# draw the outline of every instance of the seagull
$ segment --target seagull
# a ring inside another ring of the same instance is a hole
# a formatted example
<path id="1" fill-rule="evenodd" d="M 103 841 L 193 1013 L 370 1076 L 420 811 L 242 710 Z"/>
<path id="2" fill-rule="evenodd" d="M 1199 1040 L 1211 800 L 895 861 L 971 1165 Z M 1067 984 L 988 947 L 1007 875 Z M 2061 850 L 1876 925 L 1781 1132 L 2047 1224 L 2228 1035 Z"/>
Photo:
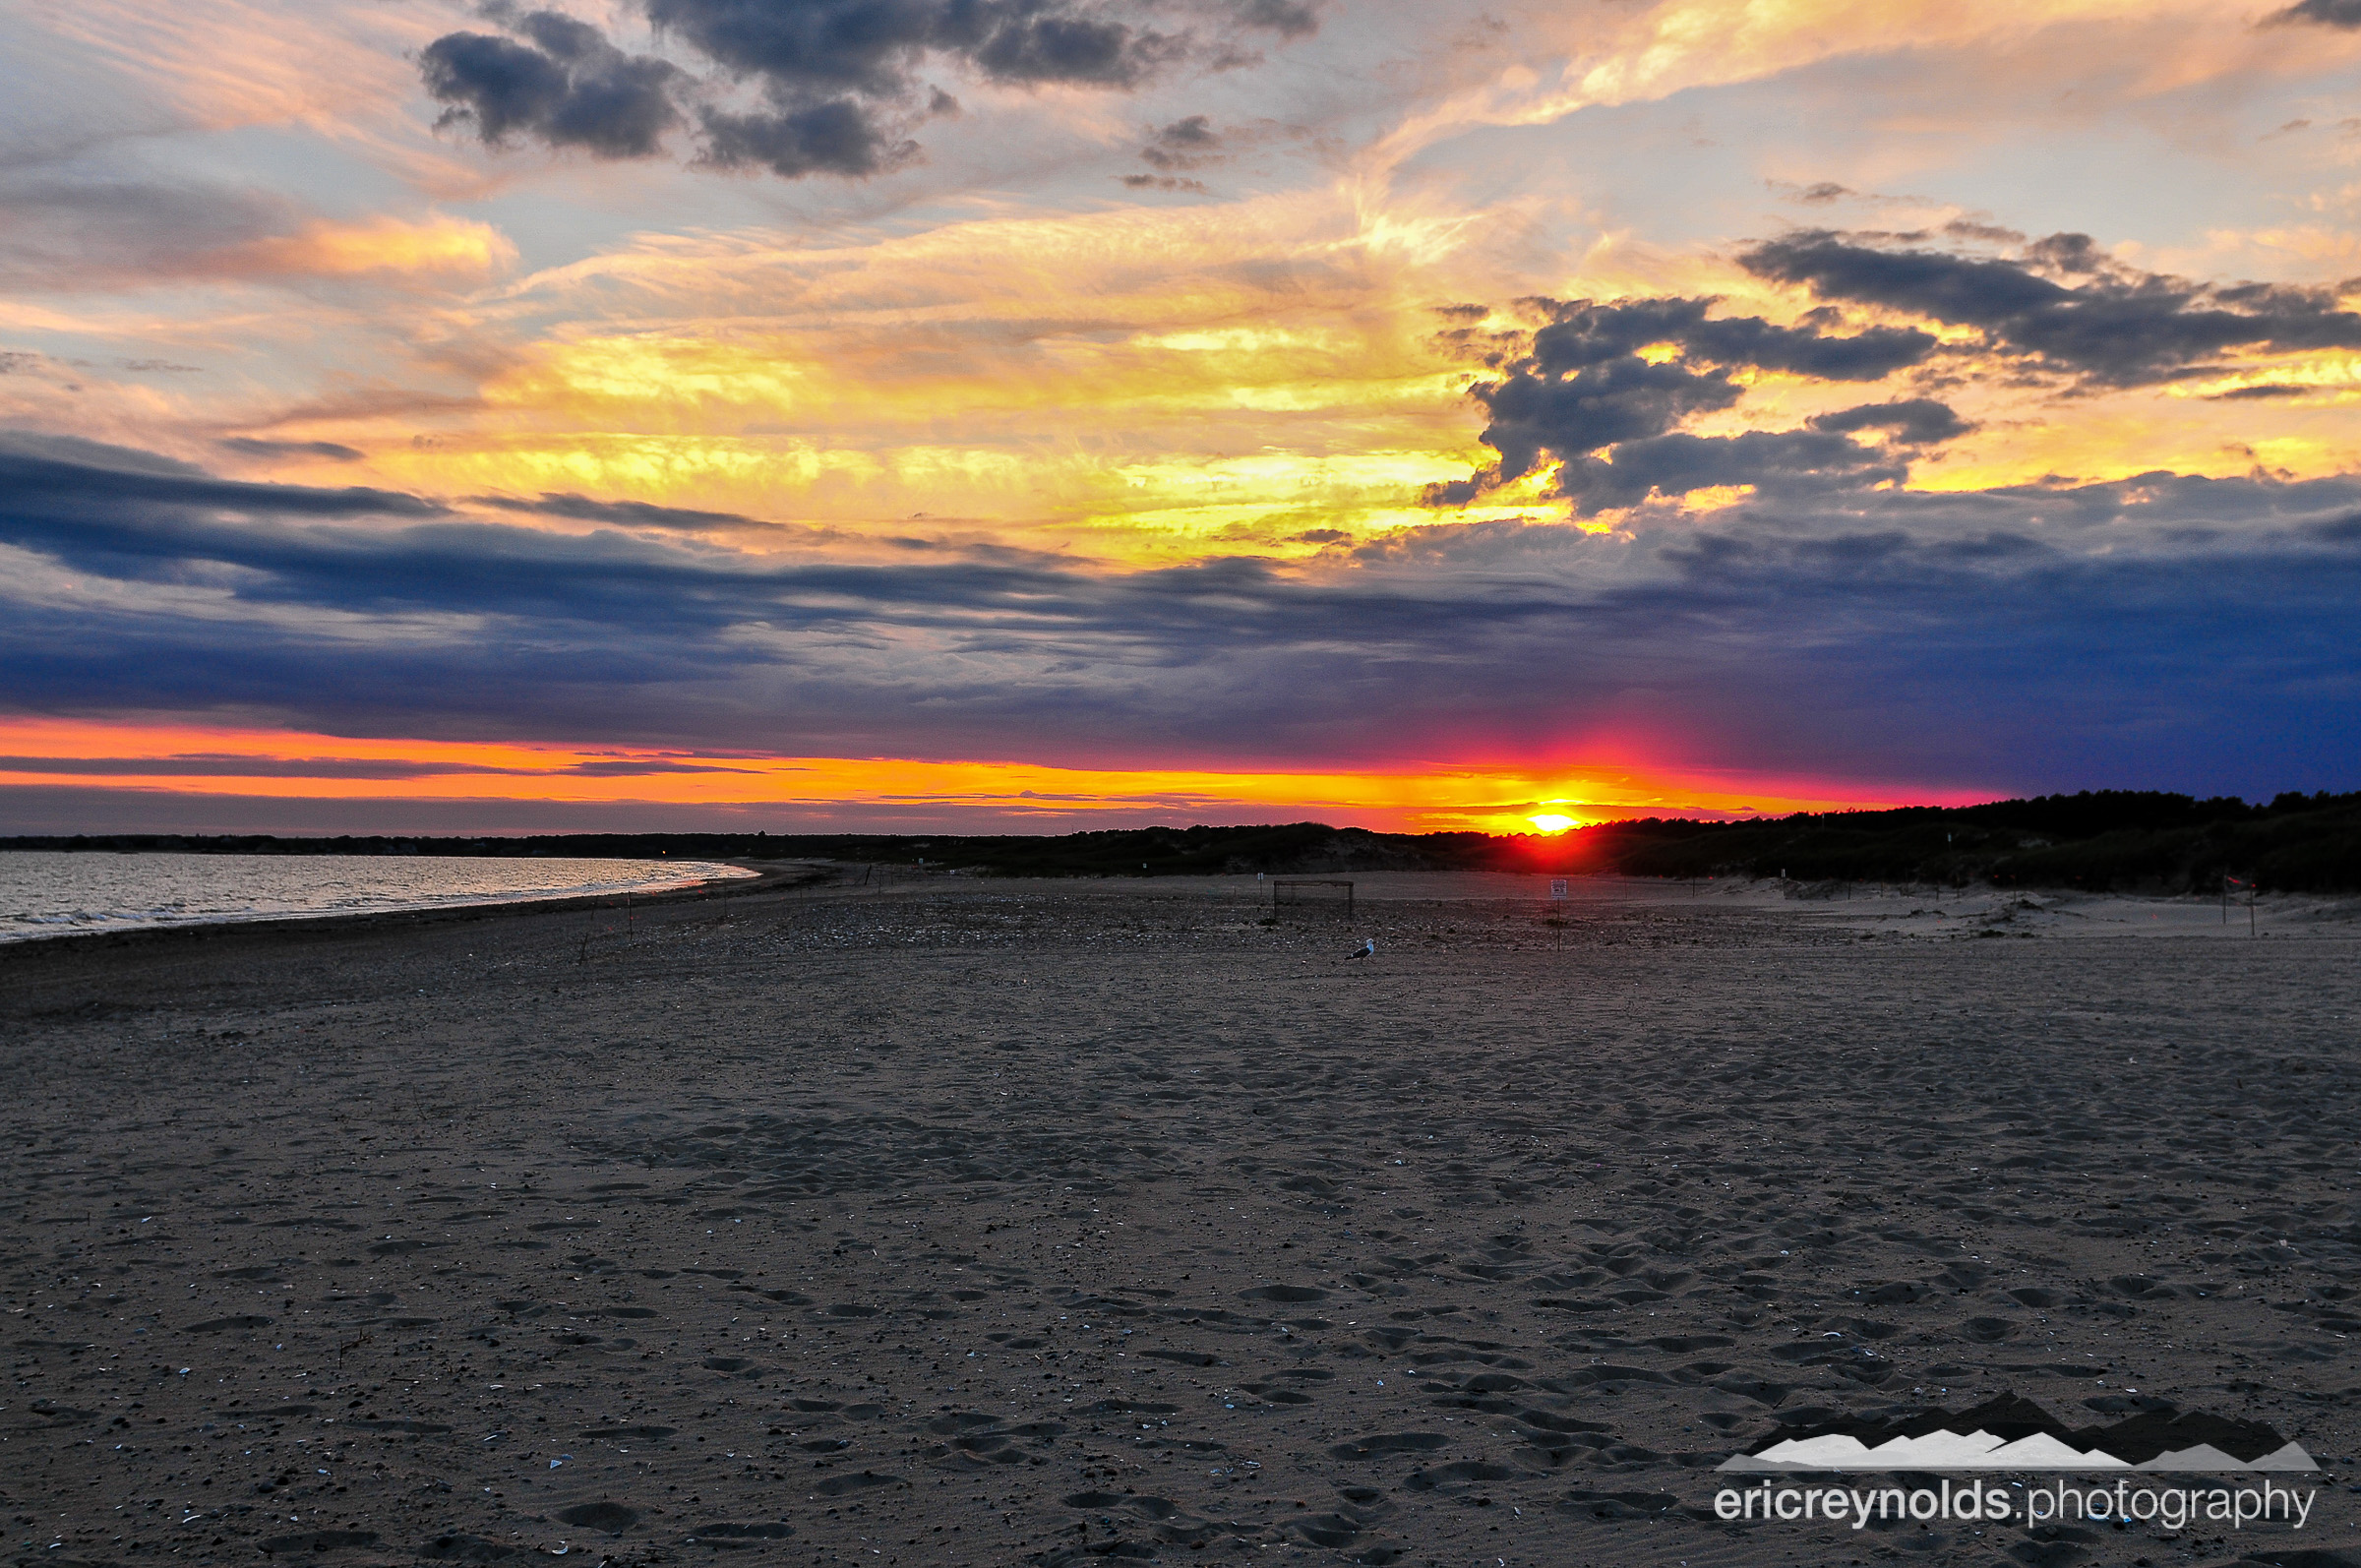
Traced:
<path id="1" fill-rule="evenodd" d="M 1372 957 L 1376 949 L 1373 938 L 1367 938 L 1362 948 L 1348 955 L 1348 960 L 1358 960 Z"/>

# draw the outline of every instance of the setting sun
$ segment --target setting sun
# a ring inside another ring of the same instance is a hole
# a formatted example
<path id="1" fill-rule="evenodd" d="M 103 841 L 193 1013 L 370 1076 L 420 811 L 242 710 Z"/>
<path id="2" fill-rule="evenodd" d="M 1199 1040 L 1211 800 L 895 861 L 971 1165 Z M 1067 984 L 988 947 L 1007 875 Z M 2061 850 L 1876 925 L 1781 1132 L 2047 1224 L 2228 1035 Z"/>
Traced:
<path id="1" fill-rule="evenodd" d="M 1563 814 L 1545 814 L 1528 817 L 1537 829 L 1545 834 L 1555 834 L 1564 832 L 1578 825 L 1578 818 Z"/>

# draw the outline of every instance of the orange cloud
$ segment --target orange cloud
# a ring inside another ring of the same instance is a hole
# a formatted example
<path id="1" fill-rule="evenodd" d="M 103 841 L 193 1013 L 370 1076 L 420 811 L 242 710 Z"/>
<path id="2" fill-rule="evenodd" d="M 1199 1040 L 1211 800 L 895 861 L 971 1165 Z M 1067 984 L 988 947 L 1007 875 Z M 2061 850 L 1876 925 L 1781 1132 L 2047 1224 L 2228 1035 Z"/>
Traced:
<path id="1" fill-rule="evenodd" d="M 292 234 L 266 238 L 189 259 L 188 270 L 201 274 L 227 277 L 355 277 L 369 275 L 472 280 L 486 277 L 515 263 L 516 249 L 495 226 L 484 222 L 436 214 L 415 222 L 386 215 L 349 224 L 318 219 Z"/>
<path id="2" fill-rule="evenodd" d="M 1463 226 L 1458 254 L 1410 257 L 1364 241 L 1341 201 L 1296 199 L 1197 210 L 1142 210 L 975 220 L 918 234 L 824 246 L 736 240 L 663 241 L 532 275 L 483 300 L 441 330 L 475 343 L 526 332 L 481 386 L 496 420 L 395 452 L 356 430 L 341 438 L 375 448 L 389 479 L 439 493 L 560 489 L 906 533 L 913 513 L 999 531 L 1048 527 L 1120 559 L 1201 551 L 1207 538 L 1277 537 L 1311 527 L 1378 529 L 1417 519 L 1418 491 L 1474 461 L 1464 366 L 1434 348 L 1438 302 L 1486 290 L 1485 224 Z"/>

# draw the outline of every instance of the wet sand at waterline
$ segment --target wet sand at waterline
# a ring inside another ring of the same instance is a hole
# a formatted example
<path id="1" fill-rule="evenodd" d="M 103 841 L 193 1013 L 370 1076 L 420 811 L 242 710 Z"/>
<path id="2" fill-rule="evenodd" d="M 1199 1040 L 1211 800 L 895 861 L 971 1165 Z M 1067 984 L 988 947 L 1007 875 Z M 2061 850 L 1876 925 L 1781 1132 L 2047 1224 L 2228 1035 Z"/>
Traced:
<path id="1" fill-rule="evenodd" d="M 1557 927 L 1530 877 L 1361 876 L 1355 918 L 1307 910 L 1266 927 L 1252 879 L 777 886 L 620 912 L 553 911 L 36 942 L 0 950 L 0 1287 L 10 1377 L 0 1388 L 0 1513 L 19 1563 L 512 1561 L 558 1551 L 596 1562 L 1667 1564 L 2361 1562 L 2361 1393 L 2355 1058 L 2361 928 L 2335 903 L 2265 903 L 2252 937 L 2207 903 L 1580 881 Z M 1973 1404 L 2012 1391 L 2072 1421 L 2111 1422 L 2146 1401 L 2269 1424 L 2322 1460 L 2306 1530 L 1719 1522 L 1716 1464 L 1814 1419 Z"/>

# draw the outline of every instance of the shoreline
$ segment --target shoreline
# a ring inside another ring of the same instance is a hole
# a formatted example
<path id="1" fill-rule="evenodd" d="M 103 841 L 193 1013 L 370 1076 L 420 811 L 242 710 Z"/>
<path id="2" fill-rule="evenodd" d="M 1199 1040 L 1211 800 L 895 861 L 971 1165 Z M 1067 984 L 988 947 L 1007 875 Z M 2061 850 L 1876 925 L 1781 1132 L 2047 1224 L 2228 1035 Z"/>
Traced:
<path id="1" fill-rule="evenodd" d="M 647 906 L 772 890 L 797 883 L 786 864 L 769 870 L 740 862 L 714 861 L 718 865 L 736 865 L 757 874 L 746 878 L 717 878 L 646 892 L 622 891 L 541 897 L 527 896 L 490 901 L 309 915 L 212 918 L 174 924 L 23 935 L 0 939 L 0 964 L 17 950 L 72 948 L 85 952 L 103 946 L 131 946 L 181 939 L 213 941 L 236 932 L 260 937 L 321 935 L 481 920 L 524 913 L 562 912 L 616 907 L 626 898 Z M 796 871 L 811 871 L 800 863 L 790 863 Z"/>
<path id="2" fill-rule="evenodd" d="M 1050 878 L 892 871 L 876 884 L 850 879 L 853 866 L 819 861 L 762 862 L 719 860 L 757 874 L 647 893 L 603 893 L 333 914 L 219 920 L 0 939 L 0 970 L 19 952 L 60 955 L 289 938 L 310 941 L 541 914 L 569 914 L 740 899 L 783 892 L 981 897 L 1056 889 L 1080 898 L 1262 896 L 1265 885 L 1236 874 L 1176 874 L 1128 877 L 1093 874 Z M 1919 940 L 1979 935 L 2214 939 L 2242 937 L 2244 905 L 2220 911 L 2210 896 L 2185 893 L 2091 893 L 2070 888 L 1942 888 L 1949 910 L 1926 887 L 1865 879 L 1848 885 L 1859 897 L 1832 890 L 1846 885 L 1766 877 L 1699 879 L 1588 873 L 1566 878 L 1579 894 L 1564 907 L 1570 918 L 1604 899 L 1680 908 L 1719 903 L 1788 911 L 1810 923 Z M 1476 901 L 1546 909 L 1546 873 L 1380 871 L 1354 874 L 1369 913 L 1398 902 Z M 2346 895 L 2266 894 L 2258 903 L 2273 927 L 2264 936 L 2361 937 L 2361 899 Z M 2138 922 L 2141 911 L 2169 911 L 2183 917 L 2168 929 Z M 1920 914 L 1951 922 L 1951 929 L 1910 929 L 1904 923 Z M 1988 906 L 1981 922 L 1958 919 L 1955 912 L 1980 902 Z M 2081 906 L 2106 911 L 2096 922 Z"/>

